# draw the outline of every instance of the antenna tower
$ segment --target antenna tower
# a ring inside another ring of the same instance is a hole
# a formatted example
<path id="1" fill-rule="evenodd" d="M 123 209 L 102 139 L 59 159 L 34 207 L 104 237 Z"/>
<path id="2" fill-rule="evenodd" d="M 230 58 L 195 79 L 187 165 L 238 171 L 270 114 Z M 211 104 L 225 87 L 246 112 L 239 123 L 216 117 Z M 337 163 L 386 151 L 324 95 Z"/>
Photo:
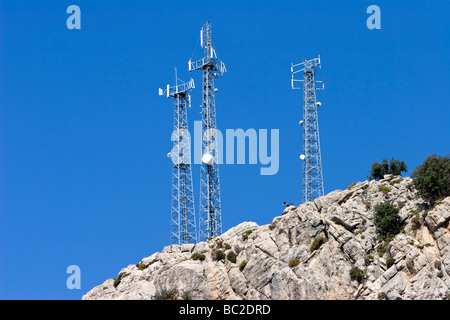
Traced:
<path id="1" fill-rule="evenodd" d="M 204 50 L 204 57 L 195 62 L 189 61 L 188 65 L 189 71 L 196 70 L 203 70 L 202 99 L 201 113 L 202 115 L 202 162 L 201 167 L 200 198 L 199 229 L 199 240 L 203 241 L 210 237 L 216 236 L 222 234 L 222 218 L 221 213 L 220 190 L 219 173 L 216 134 L 216 119 L 215 96 L 217 90 L 214 86 L 214 80 L 226 72 L 225 64 L 218 59 L 215 51 L 212 45 L 211 30 L 211 24 L 206 21 L 200 32 L 200 39 L 201 45 Z"/>
<path id="2" fill-rule="evenodd" d="M 291 85 L 292 89 L 299 89 L 303 90 L 303 120 L 300 121 L 300 124 L 303 128 L 303 154 L 299 155 L 303 163 L 302 200 L 303 203 L 312 201 L 316 198 L 322 196 L 324 193 L 321 157 L 317 109 L 321 106 L 321 102 L 316 102 L 316 90 L 324 90 L 324 81 L 315 81 L 315 72 L 318 65 L 320 69 L 320 56 L 317 58 L 311 59 L 295 65 L 291 63 Z M 295 79 L 296 73 L 303 73 L 303 79 Z M 316 88 L 316 83 L 320 84 L 321 87 Z"/>
<path id="3" fill-rule="evenodd" d="M 166 155 L 171 159 L 173 164 L 172 171 L 171 225 L 170 238 L 170 243 L 179 245 L 189 243 L 197 243 L 197 235 L 194 204 L 192 176 L 190 153 L 190 135 L 188 129 L 187 112 L 186 107 L 190 105 L 190 96 L 187 92 L 196 88 L 193 79 L 186 83 L 178 84 L 177 72 L 175 68 L 175 79 L 176 83 L 174 87 L 159 88 L 159 95 L 174 98 L 174 130 L 172 134 L 173 147 L 171 152 Z"/>

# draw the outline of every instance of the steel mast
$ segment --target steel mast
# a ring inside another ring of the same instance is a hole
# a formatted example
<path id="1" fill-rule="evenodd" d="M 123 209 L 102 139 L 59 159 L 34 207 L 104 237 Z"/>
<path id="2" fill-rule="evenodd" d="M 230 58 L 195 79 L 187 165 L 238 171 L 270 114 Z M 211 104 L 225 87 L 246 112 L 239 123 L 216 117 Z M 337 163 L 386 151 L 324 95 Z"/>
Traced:
<path id="1" fill-rule="evenodd" d="M 189 71 L 196 70 L 203 70 L 202 101 L 201 111 L 202 117 L 202 162 L 201 167 L 200 198 L 199 229 L 199 241 L 207 240 L 207 238 L 216 236 L 222 234 L 222 223 L 220 193 L 220 186 L 216 134 L 216 119 L 215 94 L 217 91 L 214 86 L 214 80 L 227 71 L 226 70 L 224 63 L 218 59 L 212 44 L 211 29 L 211 25 L 207 20 L 201 30 L 200 35 L 200 39 L 201 45 L 204 50 L 204 57 L 196 62 L 189 61 L 188 65 Z"/>
<path id="2" fill-rule="evenodd" d="M 186 83 L 178 84 L 178 78 L 175 68 L 175 78 L 176 84 L 171 88 L 168 84 L 165 89 L 159 88 L 159 95 L 174 98 L 174 123 L 172 136 L 173 146 L 172 151 L 166 155 L 171 159 L 173 164 L 172 171 L 172 186 L 170 243 L 174 244 L 197 243 L 197 233 L 194 204 L 192 174 L 190 153 L 190 135 L 188 130 L 187 111 L 187 106 L 190 106 L 190 96 L 186 93 L 196 87 L 193 79 Z"/>
<path id="3" fill-rule="evenodd" d="M 324 82 L 315 80 L 316 67 L 320 65 L 320 56 L 317 58 L 311 59 L 295 65 L 291 63 L 291 85 L 292 89 L 299 89 L 303 90 L 303 120 L 300 121 L 300 124 L 303 128 L 303 154 L 299 156 L 303 163 L 302 200 L 303 203 L 312 201 L 316 198 L 322 196 L 324 193 L 322 169 L 320 146 L 319 130 L 317 108 L 321 106 L 321 102 L 316 102 L 316 90 L 324 90 Z M 295 79 L 295 74 L 303 72 L 303 79 Z M 321 87 L 316 88 L 316 83 L 321 84 Z M 302 86 L 298 86 L 300 82 Z"/>

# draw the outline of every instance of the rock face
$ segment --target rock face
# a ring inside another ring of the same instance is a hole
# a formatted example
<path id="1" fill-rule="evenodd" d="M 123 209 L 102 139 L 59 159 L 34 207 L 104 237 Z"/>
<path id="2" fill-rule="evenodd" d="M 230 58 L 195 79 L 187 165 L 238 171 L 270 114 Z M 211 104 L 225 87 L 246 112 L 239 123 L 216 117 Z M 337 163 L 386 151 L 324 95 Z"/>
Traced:
<path id="1" fill-rule="evenodd" d="M 367 181 L 353 184 L 346 190 L 337 190 L 315 200 L 296 207 L 289 207 L 269 224 L 260 226 L 252 222 L 243 222 L 220 236 L 199 244 L 173 245 L 144 259 L 137 265 L 130 265 L 120 271 L 116 281 L 110 278 L 84 295 L 82 299 L 151 299 L 165 290 L 173 288 L 185 293 L 192 299 L 424 299 L 445 299 L 450 297 L 450 196 L 428 211 L 412 186 L 411 179 L 398 176 L 388 176 L 379 181 Z M 379 241 L 373 220 L 375 204 L 388 201 L 399 207 L 403 230 L 390 241 Z M 230 261 L 219 254 L 218 249 L 227 254 L 232 251 L 236 254 L 235 262 Z M 358 279 L 350 275 L 353 268 L 363 275 Z M 195 260 L 195 255 L 204 258 Z"/>

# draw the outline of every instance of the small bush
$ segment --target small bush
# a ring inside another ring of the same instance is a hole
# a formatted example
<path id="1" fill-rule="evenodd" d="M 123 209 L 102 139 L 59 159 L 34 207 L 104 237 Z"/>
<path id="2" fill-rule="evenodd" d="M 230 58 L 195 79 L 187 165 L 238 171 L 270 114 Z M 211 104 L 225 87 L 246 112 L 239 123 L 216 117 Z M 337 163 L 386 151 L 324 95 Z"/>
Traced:
<path id="1" fill-rule="evenodd" d="M 225 249 L 226 250 L 227 250 L 231 249 L 231 245 L 227 244 L 229 243 L 224 243 L 223 245 Z"/>
<path id="2" fill-rule="evenodd" d="M 245 260 L 244 260 L 239 264 L 239 267 L 238 267 L 241 272 L 245 267 L 247 265 L 247 261 Z"/>
<path id="3" fill-rule="evenodd" d="M 367 256 L 364 260 L 365 265 L 368 266 L 374 261 L 374 257 L 372 255 L 368 255 L 370 256 Z"/>
<path id="4" fill-rule="evenodd" d="M 313 242 L 310 247 L 310 251 L 312 252 L 320 248 L 323 244 L 327 242 L 329 240 L 325 237 L 321 236 L 321 237 L 316 238 Z"/>
<path id="5" fill-rule="evenodd" d="M 245 239 L 249 238 L 248 237 L 252 232 L 252 230 L 248 230 L 246 233 L 242 234 L 242 238 Z"/>
<path id="6" fill-rule="evenodd" d="M 216 249 L 212 251 L 212 257 L 214 261 L 217 261 L 224 260 L 226 256 L 223 250 L 217 249 Z"/>
<path id="7" fill-rule="evenodd" d="M 391 190 L 387 187 L 383 185 L 379 185 L 378 187 L 380 191 L 384 193 L 385 194 L 389 193 L 390 191 Z"/>
<path id="8" fill-rule="evenodd" d="M 409 191 L 413 191 L 414 186 L 414 182 L 410 182 L 412 183 L 408 183 L 406 186 L 406 187 Z"/>
<path id="9" fill-rule="evenodd" d="M 387 294 L 383 292 L 382 292 L 378 294 L 378 300 L 387 300 Z"/>
<path id="10" fill-rule="evenodd" d="M 411 229 L 414 230 L 415 230 L 419 229 L 422 223 L 422 221 L 419 216 L 419 214 L 415 214 L 415 215 L 411 220 Z"/>
<path id="11" fill-rule="evenodd" d="M 175 288 L 165 289 L 162 290 L 154 296 L 153 295 L 152 300 L 192 300 L 192 298 L 191 291 L 185 290 L 184 290 L 180 293 L 177 287 L 173 287 Z"/>
<path id="12" fill-rule="evenodd" d="M 216 239 L 216 244 L 217 248 L 222 248 L 223 246 L 223 240 L 219 239 L 217 241 Z"/>
<path id="13" fill-rule="evenodd" d="M 297 258 L 293 258 L 295 259 L 290 260 L 288 266 L 289 264 L 289 267 L 293 268 L 299 265 L 300 264 L 300 260 Z"/>
<path id="14" fill-rule="evenodd" d="M 192 300 L 192 296 L 190 291 L 184 291 L 184 289 L 181 296 L 181 300 Z"/>
<path id="15" fill-rule="evenodd" d="M 389 268 L 393 265 L 394 265 L 395 260 L 394 259 L 392 256 L 390 257 L 386 260 L 387 269 L 388 268 Z"/>
<path id="16" fill-rule="evenodd" d="M 226 257 L 228 261 L 233 262 L 231 263 L 236 263 L 236 259 L 237 255 L 234 251 L 229 251 Z"/>
<path id="17" fill-rule="evenodd" d="M 402 180 L 403 182 L 403 178 L 399 178 L 399 179 L 394 180 L 390 182 L 391 187 L 392 186 L 396 184 L 401 182 Z"/>
<path id="18" fill-rule="evenodd" d="M 142 271 L 146 268 L 145 267 L 144 263 L 140 262 L 141 263 L 136 264 L 136 266 L 138 269 L 138 270 Z"/>
<path id="19" fill-rule="evenodd" d="M 379 245 L 381 246 L 378 246 L 376 250 L 377 250 L 378 255 L 381 257 L 386 253 L 388 248 L 386 247 L 388 246 Z"/>
<path id="20" fill-rule="evenodd" d="M 363 282 L 364 278 L 364 271 L 358 268 L 358 267 L 354 267 L 349 271 L 351 280 L 355 280 L 359 283 L 361 284 Z"/>
<path id="21" fill-rule="evenodd" d="M 199 253 L 193 253 L 190 258 L 193 260 L 198 260 L 202 261 L 206 259 L 204 258 L 207 257 L 203 254 Z"/>
<path id="22" fill-rule="evenodd" d="M 385 203 L 380 203 L 375 206 L 374 223 L 376 227 L 376 231 L 378 235 L 386 239 L 389 234 L 394 236 L 400 232 L 401 228 L 401 219 L 398 213 L 399 209 L 392 204 L 388 202 L 383 202 Z"/>
<path id="23" fill-rule="evenodd" d="M 352 182 L 354 183 L 351 183 L 347 189 L 347 190 L 351 190 L 356 184 L 356 182 Z"/>
<path id="24" fill-rule="evenodd" d="M 154 300 L 178 300 L 179 292 L 177 288 L 176 287 L 174 288 L 168 289 L 164 289 L 162 290 L 154 296 L 151 298 Z"/>
<path id="25" fill-rule="evenodd" d="M 116 289 L 117 287 L 120 283 L 120 280 L 116 278 L 113 278 L 114 282 L 113 283 L 113 285 Z"/>

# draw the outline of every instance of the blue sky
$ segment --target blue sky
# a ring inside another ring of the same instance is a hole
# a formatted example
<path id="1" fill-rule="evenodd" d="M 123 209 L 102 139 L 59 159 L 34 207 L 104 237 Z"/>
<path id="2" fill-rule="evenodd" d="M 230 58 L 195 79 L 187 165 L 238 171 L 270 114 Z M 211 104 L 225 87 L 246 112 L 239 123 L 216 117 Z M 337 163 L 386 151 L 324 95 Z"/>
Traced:
<path id="1" fill-rule="evenodd" d="M 322 65 L 316 79 L 324 79 L 326 90 L 316 95 L 322 103 L 319 115 L 325 193 L 345 188 L 353 182 L 365 180 L 372 162 L 393 157 L 406 162 L 410 172 L 430 154 L 447 154 L 449 150 L 450 21 L 447 16 L 450 9 L 450 1 L 91 1 L 24 1 L 0 0 L 0 299 L 78 299 L 91 288 L 117 275 L 121 268 L 136 263 L 169 244 L 171 177 L 171 161 L 165 156 L 171 148 L 170 136 L 173 124 L 173 102 L 158 96 L 158 88 L 173 82 L 174 65 L 181 79 L 194 78 L 197 84 L 188 116 L 191 129 L 195 120 L 200 120 L 201 72 L 187 72 L 187 60 L 200 58 L 199 31 L 205 20 L 211 21 L 214 47 L 229 71 L 216 81 L 217 124 L 219 129 L 280 129 L 280 168 L 275 176 L 260 176 L 260 165 L 220 165 L 223 225 L 224 231 L 246 220 L 266 224 L 282 213 L 282 201 L 300 202 L 301 196 L 301 132 L 298 123 L 301 119 L 302 95 L 290 88 L 290 64 L 321 55 Z M 81 268 L 81 290 L 66 289 L 66 267 L 74 264 Z M 81 30 L 68 30 L 66 9 L 71 3 L 81 7 Z M 381 7 L 381 30 L 368 30 L 366 9 L 371 3 Z M 194 164 L 193 173 L 196 208 L 198 217 L 199 166 Z"/>

